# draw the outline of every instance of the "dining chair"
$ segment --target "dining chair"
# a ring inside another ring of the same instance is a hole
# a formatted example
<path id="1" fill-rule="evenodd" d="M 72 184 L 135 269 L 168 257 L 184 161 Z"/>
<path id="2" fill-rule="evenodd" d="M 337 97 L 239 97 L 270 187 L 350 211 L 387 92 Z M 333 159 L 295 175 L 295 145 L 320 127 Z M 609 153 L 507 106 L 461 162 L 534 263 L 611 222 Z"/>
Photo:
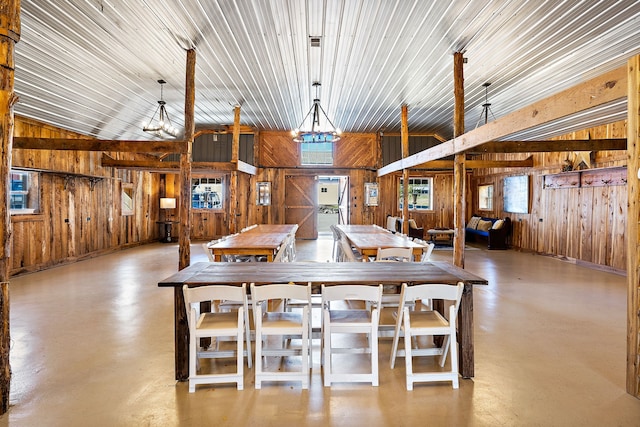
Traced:
<path id="1" fill-rule="evenodd" d="M 209 262 L 214 262 L 214 257 L 212 252 L 209 248 L 209 243 L 204 243 L 203 242 L 202 247 L 204 251 L 207 255 Z"/>
<path id="2" fill-rule="evenodd" d="M 351 245 L 346 237 L 342 236 L 339 241 L 340 251 L 339 250 L 340 256 L 337 262 L 362 262 L 363 258 L 362 254 L 358 251 L 353 249 Z"/>
<path id="3" fill-rule="evenodd" d="M 279 248 L 277 250 L 275 255 L 273 259 L 273 262 L 287 262 L 289 261 L 288 256 L 288 252 L 289 250 L 286 242 L 283 242 Z"/>
<path id="4" fill-rule="evenodd" d="M 379 382 L 378 367 L 378 331 L 379 311 L 382 294 L 382 285 L 375 286 L 367 285 L 339 285 L 327 286 L 322 284 L 322 299 L 323 313 L 321 349 L 324 374 L 324 386 L 329 386 L 334 382 L 371 382 L 373 386 L 378 386 Z M 340 372 L 333 361 L 333 356 L 346 353 L 370 354 L 370 370 L 365 373 L 353 372 L 349 370 Z M 368 342 L 366 347 L 355 347 L 351 342 L 348 346 L 338 347 L 337 342 L 333 340 L 335 334 L 354 334 L 365 335 Z"/>
<path id="5" fill-rule="evenodd" d="M 456 332 L 456 319 L 464 286 L 461 282 L 456 285 L 438 284 L 426 284 L 409 286 L 404 282 L 401 291 L 401 298 L 393 341 L 390 361 L 391 369 L 395 367 L 395 360 L 397 356 L 405 356 L 406 376 L 406 390 L 413 390 L 413 383 L 418 382 L 451 381 L 454 389 L 459 388 L 458 369 L 458 348 Z M 437 371 L 425 372 L 414 372 L 412 358 L 420 356 L 440 356 L 439 363 L 441 369 Z M 425 309 L 419 304 L 414 303 L 418 300 L 426 301 L 443 300 L 445 305 L 449 304 L 448 317 L 435 310 L 429 308 Z M 420 336 L 445 336 L 441 346 L 437 346 L 432 342 L 425 343 L 425 341 L 411 339 Z M 399 336 L 404 334 L 404 350 L 398 348 Z M 448 353 L 450 353 L 450 369 L 443 371 Z M 412 311 L 409 306 L 410 302 L 415 305 Z M 418 344 L 427 344 L 422 347 L 417 347 Z M 412 346 L 415 341 L 416 347 Z"/>
<path id="6" fill-rule="evenodd" d="M 385 286 L 383 292 L 381 303 L 379 330 L 380 337 L 393 337 L 395 323 L 390 313 L 390 308 L 398 308 L 400 301 L 400 296 L 397 292 L 397 286 Z M 378 248 L 375 262 L 408 262 L 413 260 L 413 253 L 411 248 L 393 247 L 388 248 Z"/>
<path id="7" fill-rule="evenodd" d="M 248 366 L 251 367 L 251 356 L 250 341 L 247 340 L 247 350 L 244 349 L 245 335 L 245 326 L 248 310 L 246 283 L 241 286 L 214 285 L 190 288 L 186 284 L 183 289 L 189 332 L 189 392 L 194 393 L 197 384 L 236 383 L 238 390 L 242 390 L 244 381 L 243 370 L 243 359 L 246 354 Z M 206 373 L 201 359 L 228 358 L 236 357 L 236 372 L 228 372 L 218 365 L 213 363 L 209 364 L 210 371 Z M 228 300 L 243 301 L 243 305 L 233 312 L 225 312 L 205 311 L 203 307 L 215 307 L 212 301 Z M 228 337 L 233 337 L 236 344 L 235 350 L 220 344 L 220 340 Z M 215 339 L 215 343 L 204 342 L 203 338 Z"/>
<path id="8" fill-rule="evenodd" d="M 435 247 L 435 243 L 431 242 L 425 242 L 424 244 L 420 262 L 424 262 L 429 261 L 431 255 Z"/>
<path id="9" fill-rule="evenodd" d="M 340 257 L 340 247 L 339 243 L 341 236 L 339 229 L 334 225 L 333 224 L 329 226 L 332 233 L 333 238 L 332 259 L 337 261 Z"/>
<path id="10" fill-rule="evenodd" d="M 310 338 L 311 284 L 304 285 L 282 284 L 256 285 L 251 283 L 251 292 L 253 299 L 255 329 L 256 333 L 255 388 L 260 389 L 263 381 L 300 381 L 302 389 L 308 389 L 311 363 Z M 290 366 L 289 362 L 284 364 L 279 360 L 275 365 L 275 369 L 266 371 L 266 358 L 273 356 L 282 357 L 301 356 L 301 368 L 297 371 L 284 370 L 283 365 Z M 300 311 L 281 311 L 279 304 L 275 304 L 274 299 L 277 303 L 290 298 L 299 301 L 303 300 L 308 302 Z M 299 337 L 301 341 L 301 348 L 291 348 L 291 337 Z M 271 344 L 278 341 L 279 347 L 271 347 L 267 339 L 271 336 L 281 336 L 281 340 L 271 340 Z"/>
<path id="11" fill-rule="evenodd" d="M 387 248 L 378 248 L 377 250 L 376 261 L 397 261 L 408 262 L 413 260 L 413 255 L 412 248 L 408 247 L 391 247 Z"/>

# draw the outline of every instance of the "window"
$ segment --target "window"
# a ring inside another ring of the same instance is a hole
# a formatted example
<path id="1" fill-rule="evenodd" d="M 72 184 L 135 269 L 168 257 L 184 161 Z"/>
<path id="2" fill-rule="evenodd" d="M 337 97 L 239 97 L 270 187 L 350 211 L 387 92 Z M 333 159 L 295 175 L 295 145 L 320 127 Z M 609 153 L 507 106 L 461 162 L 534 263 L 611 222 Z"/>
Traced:
<path id="1" fill-rule="evenodd" d="M 478 188 L 478 210 L 493 210 L 493 185 L 480 185 Z"/>
<path id="2" fill-rule="evenodd" d="M 433 210 L 432 177 L 427 178 L 409 178 L 408 187 L 408 199 L 409 203 L 408 210 Z M 403 179 L 400 179 L 399 190 L 399 205 L 401 211 L 403 208 Z"/>
<path id="3" fill-rule="evenodd" d="M 333 142 L 300 142 L 301 152 L 301 165 L 333 165 Z"/>
<path id="4" fill-rule="evenodd" d="M 11 170 L 10 177 L 11 184 L 10 191 L 10 214 L 29 214 L 38 212 L 39 208 L 39 174 L 34 172 Z"/>
<path id="5" fill-rule="evenodd" d="M 121 202 L 121 214 L 124 216 L 130 216 L 134 214 L 134 198 L 133 183 L 122 183 Z"/>
<path id="6" fill-rule="evenodd" d="M 222 209 L 222 195 L 223 193 L 222 178 L 194 178 L 192 181 L 192 189 L 191 194 L 192 204 L 192 208 L 197 209 Z"/>

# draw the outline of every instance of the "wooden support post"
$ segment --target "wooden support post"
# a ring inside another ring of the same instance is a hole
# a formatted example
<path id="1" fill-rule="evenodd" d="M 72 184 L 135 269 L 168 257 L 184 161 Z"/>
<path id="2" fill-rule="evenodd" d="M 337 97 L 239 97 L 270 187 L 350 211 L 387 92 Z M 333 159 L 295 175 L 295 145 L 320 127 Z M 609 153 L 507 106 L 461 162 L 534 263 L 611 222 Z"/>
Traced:
<path id="1" fill-rule="evenodd" d="M 639 337 L 640 315 L 640 244 L 640 223 L 640 187 L 638 174 L 640 169 L 640 54 L 628 60 L 628 102 L 627 143 L 627 178 L 628 200 L 626 242 L 627 240 L 627 279 L 628 283 L 627 314 L 627 392 L 640 399 L 640 341 Z"/>
<path id="2" fill-rule="evenodd" d="M 10 312 L 9 289 L 10 267 L 11 231 L 11 222 L 8 202 L 10 189 L 10 176 L 12 145 L 14 126 L 13 106 L 17 100 L 14 90 L 14 56 L 15 44 L 20 40 L 20 0 L 15 0 L 3 1 L 0 7 L 0 176 L 2 181 L 0 187 L 0 207 L 0 220 L 3 224 L 0 228 L 0 400 L 0 414 L 5 414 L 9 408 L 11 375 L 10 360 Z"/>
<path id="3" fill-rule="evenodd" d="M 232 171 L 229 187 L 229 200 L 230 206 L 229 213 L 230 217 L 229 224 L 229 229 L 230 233 L 237 233 L 241 228 L 238 224 L 238 197 L 239 189 L 237 188 L 238 184 L 238 171 Z M 231 162 L 238 164 L 240 131 L 240 116 L 241 108 L 238 104 L 234 109 L 234 119 L 232 145 L 232 153 Z"/>
<path id="4" fill-rule="evenodd" d="M 406 105 L 402 105 L 401 116 L 401 133 L 402 157 L 405 158 L 409 156 L 409 141 L 408 118 L 408 106 Z M 409 197 L 408 192 L 409 170 L 410 169 L 406 168 L 403 171 L 403 203 L 402 216 L 403 220 L 402 225 L 402 232 L 408 236 L 408 205 Z"/>
<path id="5" fill-rule="evenodd" d="M 179 271 L 190 265 L 190 253 L 191 195 L 191 157 L 195 128 L 194 112 L 195 104 L 195 75 L 196 53 L 194 49 L 189 49 L 187 53 L 185 93 L 185 127 L 184 138 L 187 143 L 187 151 L 180 154 L 180 172 L 179 176 L 180 186 L 180 197 L 181 201 L 179 209 L 180 222 L 179 239 Z M 175 348 L 188 349 L 188 326 L 182 290 L 176 287 L 174 294 L 174 309 L 176 314 L 175 337 Z M 185 360 L 179 360 L 176 356 L 176 379 L 182 381 L 188 379 L 188 350 L 186 351 L 176 351 L 176 355 L 182 355 Z"/>
<path id="6" fill-rule="evenodd" d="M 238 171 L 232 171 L 230 176 L 229 189 L 229 201 L 230 205 L 229 212 L 229 230 L 231 234 L 236 233 L 240 231 L 241 227 L 238 226 Z"/>
<path id="7" fill-rule="evenodd" d="M 240 122 L 240 117 L 241 107 L 237 104 L 234 109 L 234 121 L 232 137 L 232 145 L 231 162 L 237 163 L 239 156 Z"/>
<path id="8" fill-rule="evenodd" d="M 454 228 L 456 231 L 454 238 L 453 264 L 464 269 L 465 222 L 466 191 L 466 168 L 465 161 L 466 157 L 465 153 L 457 153 L 454 157 Z M 454 55 L 454 138 L 464 134 L 464 75 L 463 70 L 464 58 L 462 53 L 458 52 Z"/>
<path id="9" fill-rule="evenodd" d="M 463 152 L 454 154 L 454 227 L 456 231 L 454 239 L 453 264 L 464 269 L 465 221 L 466 191 L 466 169 L 465 160 L 467 155 Z M 458 321 L 460 330 L 463 330 L 465 335 L 460 337 L 459 365 L 465 368 L 465 378 L 474 377 L 474 357 L 473 345 L 474 339 L 473 330 L 474 326 L 473 315 L 473 286 L 466 286 L 460 303 L 469 306 L 469 310 L 461 310 Z M 458 52 L 454 54 L 454 138 L 464 134 L 465 130 L 464 123 L 464 58 L 462 53 Z"/>

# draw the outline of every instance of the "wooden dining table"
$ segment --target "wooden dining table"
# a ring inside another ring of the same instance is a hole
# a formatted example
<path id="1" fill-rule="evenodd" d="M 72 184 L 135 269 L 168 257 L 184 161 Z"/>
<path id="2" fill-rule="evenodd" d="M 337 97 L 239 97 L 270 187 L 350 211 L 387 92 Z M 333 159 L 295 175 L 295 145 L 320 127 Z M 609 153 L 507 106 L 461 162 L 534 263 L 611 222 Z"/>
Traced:
<path id="1" fill-rule="evenodd" d="M 221 261 L 223 257 L 228 255 L 241 256 L 245 255 L 262 256 L 266 257 L 268 262 L 272 261 L 277 251 L 291 233 L 295 234 L 298 224 L 260 224 L 243 232 L 228 237 L 213 244 L 208 246 L 209 249 L 213 254 L 215 261 Z"/>
<path id="2" fill-rule="evenodd" d="M 188 327 L 182 287 L 186 285 L 192 287 L 219 284 L 241 285 L 245 283 L 267 284 L 272 283 L 311 283 L 313 293 L 320 293 L 321 285 L 360 284 L 372 284 L 395 285 L 396 290 L 403 283 L 410 285 L 418 284 L 441 283 L 454 285 L 460 282 L 464 282 L 464 291 L 460 305 L 458 318 L 460 371 L 463 378 L 470 378 L 474 376 L 473 302 L 473 285 L 488 285 L 486 280 L 447 262 L 430 261 L 423 263 L 326 263 L 304 262 L 280 263 L 236 263 L 202 262 L 196 263 L 159 282 L 158 287 L 174 287 L 175 342 L 175 371 L 176 379 L 182 381 L 188 379 Z"/>
<path id="3" fill-rule="evenodd" d="M 371 257 L 376 257 L 378 248 L 390 248 L 395 247 L 400 248 L 407 247 L 412 249 L 413 257 L 414 260 L 420 260 L 425 246 L 414 242 L 405 235 L 395 234 L 374 225 L 337 225 L 336 227 L 343 232 L 353 247 L 359 250 L 363 256 L 363 260 L 367 261 Z"/>

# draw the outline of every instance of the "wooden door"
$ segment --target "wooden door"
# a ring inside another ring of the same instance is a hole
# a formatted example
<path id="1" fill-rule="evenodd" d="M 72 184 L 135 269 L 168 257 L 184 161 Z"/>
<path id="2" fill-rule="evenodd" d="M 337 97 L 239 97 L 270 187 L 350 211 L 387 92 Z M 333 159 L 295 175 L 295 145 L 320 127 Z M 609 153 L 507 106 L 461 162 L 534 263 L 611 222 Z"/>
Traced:
<path id="1" fill-rule="evenodd" d="M 317 239 L 318 235 L 317 224 L 317 180 L 315 176 L 286 175 L 285 180 L 285 223 L 290 224 L 298 224 L 298 229 L 295 237 L 303 239 Z"/>

